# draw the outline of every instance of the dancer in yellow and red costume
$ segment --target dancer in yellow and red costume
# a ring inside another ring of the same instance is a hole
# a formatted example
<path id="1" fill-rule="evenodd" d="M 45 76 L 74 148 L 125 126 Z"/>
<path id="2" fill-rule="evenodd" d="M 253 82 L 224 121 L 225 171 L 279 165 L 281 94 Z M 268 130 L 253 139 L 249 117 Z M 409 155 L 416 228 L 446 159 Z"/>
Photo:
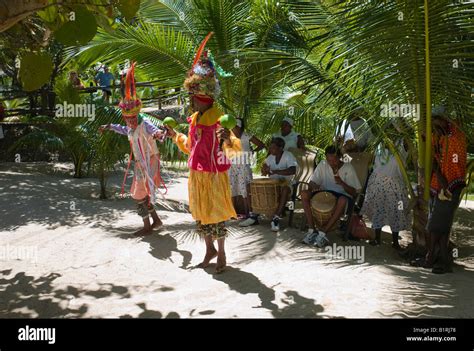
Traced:
<path id="1" fill-rule="evenodd" d="M 184 83 L 185 88 L 190 96 L 191 107 L 194 113 L 187 119 L 189 126 L 189 132 L 187 136 L 168 127 L 168 134 L 178 146 L 180 150 L 189 155 L 188 164 L 190 171 L 188 183 L 190 212 L 197 223 L 197 232 L 204 238 L 206 245 L 206 253 L 204 259 L 198 266 L 204 268 L 215 258 L 217 258 L 216 273 L 222 272 L 226 268 L 225 239 L 228 231 L 224 222 L 232 218 L 237 218 L 231 199 L 231 191 L 228 173 L 231 163 L 224 153 L 240 151 L 241 147 L 239 139 L 232 135 L 231 132 L 221 127 L 219 119 L 224 113 L 213 103 L 219 94 L 220 88 L 213 62 L 204 51 L 205 44 L 212 34 L 210 32 L 200 45 L 191 68 Z M 214 247 L 214 241 L 217 241 L 218 247 Z"/>

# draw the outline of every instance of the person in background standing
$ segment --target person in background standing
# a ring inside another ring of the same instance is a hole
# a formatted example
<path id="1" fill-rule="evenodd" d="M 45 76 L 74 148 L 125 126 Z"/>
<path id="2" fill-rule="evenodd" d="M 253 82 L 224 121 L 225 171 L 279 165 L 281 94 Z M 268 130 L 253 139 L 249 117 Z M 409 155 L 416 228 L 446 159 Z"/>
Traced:
<path id="1" fill-rule="evenodd" d="M 369 142 L 373 137 L 373 135 L 367 122 L 361 117 L 362 109 L 359 107 L 353 111 L 348 119 L 341 122 L 336 132 L 337 143 L 339 147 L 344 149 L 345 152 L 362 152 L 366 149 Z"/>
<path id="2" fill-rule="evenodd" d="M 432 273 L 441 274 L 452 271 L 451 262 L 449 255 L 449 237 L 454 218 L 455 212 L 461 202 L 461 192 L 466 185 L 467 147 L 466 136 L 453 122 L 449 120 L 445 112 L 445 108 L 441 106 L 433 109 L 432 115 L 433 131 L 432 145 L 434 152 L 430 192 L 431 194 L 427 227 L 429 233 L 430 241 L 427 254 L 424 260 L 412 262 L 412 264 L 426 268 L 432 268 Z M 439 256 L 435 256 L 439 249 Z"/>
<path id="3" fill-rule="evenodd" d="M 81 89 L 85 87 L 84 86 L 79 77 L 77 72 L 73 71 L 70 71 L 72 72 L 69 72 L 69 80 L 72 86 L 77 89 Z"/>
<path id="4" fill-rule="evenodd" d="M 375 240 L 370 242 L 371 245 L 380 245 L 382 226 L 389 225 L 392 232 L 392 246 L 399 251 L 399 232 L 408 229 L 410 225 L 408 215 L 408 196 L 407 191 L 400 168 L 395 157 L 383 144 L 379 144 L 376 151 L 374 169 L 368 181 L 367 189 L 363 206 L 360 213 L 368 216 L 372 223 L 376 236 Z M 403 140 L 399 140 L 396 146 L 403 163 L 405 163 L 408 155 Z"/>
<path id="5" fill-rule="evenodd" d="M 110 102 L 111 94 L 112 94 L 111 90 L 111 86 L 113 85 L 114 80 L 114 76 L 109 70 L 108 66 L 104 66 L 103 68 L 103 72 L 99 71 L 95 77 L 95 82 L 98 86 L 102 87 L 104 101 Z"/>
<path id="6" fill-rule="evenodd" d="M 285 146 L 284 151 L 291 151 L 294 155 L 300 153 L 305 153 L 306 149 L 304 141 L 301 135 L 293 130 L 294 123 L 293 119 L 289 118 L 290 117 L 285 117 L 281 123 L 281 128 L 280 132 L 273 134 L 272 138 L 281 138 L 285 142 Z"/>
<path id="7" fill-rule="evenodd" d="M 250 191 L 250 184 L 252 180 L 252 171 L 251 166 L 253 159 L 253 153 L 261 150 L 265 148 L 264 143 L 256 137 L 247 133 L 245 130 L 244 120 L 239 118 L 237 121 L 237 125 L 232 130 L 235 136 L 240 139 L 242 148 L 243 150 L 230 157 L 232 164 L 229 170 L 229 175 L 232 193 L 233 204 L 235 208 L 238 196 L 242 196 L 244 205 L 244 212 L 245 218 L 249 218 L 251 214 Z M 251 143 L 257 146 L 254 150 L 251 147 Z"/>

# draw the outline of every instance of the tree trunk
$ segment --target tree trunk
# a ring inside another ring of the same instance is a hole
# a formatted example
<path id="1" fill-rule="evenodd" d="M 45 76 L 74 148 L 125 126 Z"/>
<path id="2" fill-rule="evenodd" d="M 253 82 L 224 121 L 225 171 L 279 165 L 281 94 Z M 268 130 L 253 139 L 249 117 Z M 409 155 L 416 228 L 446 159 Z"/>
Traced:
<path id="1" fill-rule="evenodd" d="M 82 168 L 83 162 L 82 157 L 78 156 L 80 157 L 74 158 L 74 178 L 82 178 L 83 174 L 82 173 Z"/>
<path id="2" fill-rule="evenodd" d="M 413 210 L 413 224 L 412 231 L 413 235 L 414 255 L 424 255 L 426 252 L 429 245 L 430 239 L 429 233 L 426 229 L 427 222 L 428 218 L 428 208 L 423 200 L 423 193 L 418 194 L 418 201 Z"/>
<path id="3" fill-rule="evenodd" d="M 162 89 L 158 89 L 158 107 L 160 111 L 162 108 L 162 94 L 163 90 Z"/>
<path id="4" fill-rule="evenodd" d="M 424 199 L 424 191 L 423 187 L 424 181 L 424 168 L 418 168 L 418 184 L 416 194 L 416 203 L 413 209 L 413 218 L 412 231 L 413 243 L 408 246 L 409 258 L 413 258 L 425 255 L 430 243 L 430 237 L 429 233 L 426 229 L 428 218 L 428 203 Z"/>
<path id="5" fill-rule="evenodd" d="M 105 170 L 102 167 L 99 172 L 100 191 L 100 199 L 107 199 L 106 188 L 107 179 Z"/>
<path id="6" fill-rule="evenodd" d="M 33 14 L 37 11 L 45 8 L 52 5 L 48 3 L 48 0 L 22 0 L 16 1 L 4 0 L 0 0 L 0 33 L 8 29 L 20 21 Z"/>
<path id="7" fill-rule="evenodd" d="M 430 60 L 430 36 L 428 4 L 428 0 L 424 0 L 424 30 L 425 38 L 424 43 L 425 55 L 424 59 L 425 67 L 425 87 L 424 106 L 422 118 L 418 122 L 418 160 L 416 169 L 418 174 L 417 201 L 413 210 L 413 226 L 412 230 L 413 240 L 413 245 L 409 249 L 411 257 L 425 254 L 430 244 L 430 234 L 426 231 L 426 226 L 428 218 L 428 210 L 429 190 L 431 178 L 431 165 L 432 161 L 431 138 L 431 83 Z M 417 85 L 417 94 L 421 94 Z M 423 100 L 418 98 L 417 101 Z"/>

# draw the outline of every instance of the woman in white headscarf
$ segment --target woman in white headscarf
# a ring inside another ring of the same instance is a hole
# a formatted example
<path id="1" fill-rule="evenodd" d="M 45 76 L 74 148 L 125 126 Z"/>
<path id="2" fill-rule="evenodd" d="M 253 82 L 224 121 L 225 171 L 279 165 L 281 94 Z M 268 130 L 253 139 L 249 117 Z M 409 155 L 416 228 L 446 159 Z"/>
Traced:
<path id="1" fill-rule="evenodd" d="M 304 153 L 306 149 L 304 141 L 301 135 L 293 130 L 294 120 L 288 117 L 284 117 L 281 123 L 281 127 L 280 131 L 272 135 L 272 139 L 276 138 L 280 138 L 284 140 L 285 144 L 284 151 L 289 151 L 293 153 L 293 154 L 297 154 Z"/>

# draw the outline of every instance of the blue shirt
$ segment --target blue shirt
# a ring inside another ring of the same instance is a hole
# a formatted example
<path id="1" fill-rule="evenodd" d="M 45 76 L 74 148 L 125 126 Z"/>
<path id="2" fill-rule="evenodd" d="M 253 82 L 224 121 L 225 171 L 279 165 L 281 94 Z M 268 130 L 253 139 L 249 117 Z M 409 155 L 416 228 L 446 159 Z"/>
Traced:
<path id="1" fill-rule="evenodd" d="M 98 81 L 100 86 L 104 86 L 109 87 L 111 86 L 111 83 L 114 79 L 114 77 L 112 73 L 108 72 L 107 73 L 103 72 L 99 72 L 95 77 L 95 80 Z"/>

